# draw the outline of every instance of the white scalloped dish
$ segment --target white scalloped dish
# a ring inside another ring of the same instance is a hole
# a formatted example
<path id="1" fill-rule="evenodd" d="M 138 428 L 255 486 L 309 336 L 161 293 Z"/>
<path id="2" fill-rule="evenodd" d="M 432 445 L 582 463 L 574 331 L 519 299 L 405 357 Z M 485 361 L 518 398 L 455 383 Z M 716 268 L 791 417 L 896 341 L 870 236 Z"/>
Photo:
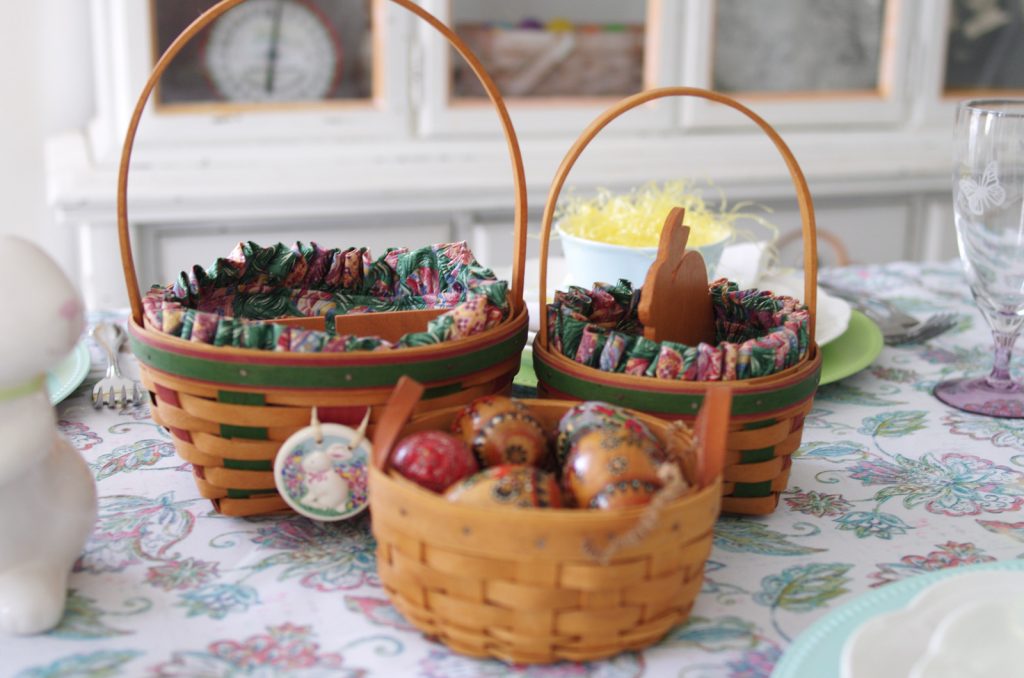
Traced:
<path id="1" fill-rule="evenodd" d="M 966 678 L 1019 675 L 1024 657 L 1024 571 L 982 571 L 950 576 L 926 588 L 901 609 L 876 616 L 860 625 L 845 642 L 840 661 L 842 678 Z"/>

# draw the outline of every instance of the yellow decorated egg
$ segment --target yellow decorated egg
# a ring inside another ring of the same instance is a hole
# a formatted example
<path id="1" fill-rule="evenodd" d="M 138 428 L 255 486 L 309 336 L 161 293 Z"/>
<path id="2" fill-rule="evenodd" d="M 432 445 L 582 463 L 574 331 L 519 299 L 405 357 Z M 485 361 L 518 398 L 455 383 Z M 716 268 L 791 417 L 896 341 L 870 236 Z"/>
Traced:
<path id="1" fill-rule="evenodd" d="M 616 508 L 646 504 L 663 485 L 658 475 L 659 464 L 650 441 L 630 428 L 620 426 L 594 429 L 580 436 L 575 443 L 563 471 L 563 484 L 566 492 L 579 507 L 586 508 Z"/>
<path id="2" fill-rule="evenodd" d="M 502 465 L 486 469 L 454 485 L 444 494 L 450 501 L 462 504 L 481 506 L 506 506 L 524 508 L 563 507 L 562 495 L 555 475 L 530 466 L 516 465 Z"/>
<path id="3" fill-rule="evenodd" d="M 574 444 L 583 435 L 599 428 L 608 428 L 625 427 L 640 437 L 651 442 L 652 452 L 659 462 L 665 460 L 664 452 L 658 439 L 645 424 L 623 408 L 601 401 L 587 401 L 574 406 L 565 413 L 559 421 L 555 448 L 556 459 L 559 467 L 563 466 L 567 460 Z"/>
<path id="4" fill-rule="evenodd" d="M 452 424 L 452 432 L 468 444 L 483 468 L 508 464 L 517 465 L 539 465 L 543 463 L 547 454 L 547 438 L 542 425 L 523 403 L 503 396 L 488 396 L 476 400 L 465 408 Z"/>

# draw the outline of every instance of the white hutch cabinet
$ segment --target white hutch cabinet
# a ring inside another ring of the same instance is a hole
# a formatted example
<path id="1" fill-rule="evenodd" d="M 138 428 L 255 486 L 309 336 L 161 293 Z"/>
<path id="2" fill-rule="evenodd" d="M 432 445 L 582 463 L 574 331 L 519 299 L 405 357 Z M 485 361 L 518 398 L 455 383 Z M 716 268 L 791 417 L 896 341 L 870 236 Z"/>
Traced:
<path id="1" fill-rule="evenodd" d="M 950 148 L 953 102 L 979 91 L 1020 91 L 1014 69 L 1000 73 L 985 52 L 998 37 L 968 30 L 971 19 L 951 0 L 628 0 L 420 0 L 472 43 L 506 93 L 525 157 L 531 219 L 534 229 L 555 169 L 577 134 L 613 99 L 642 88 L 679 84 L 720 89 L 738 97 L 780 130 L 808 176 L 820 227 L 841 236 L 858 262 L 954 257 L 955 239 L 949 207 Z M 325 23 L 334 43 L 335 81 L 317 100 L 265 104 L 237 101 L 213 70 L 214 37 L 203 35 L 173 77 L 168 73 L 141 124 L 129 180 L 129 216 L 142 285 L 168 281 L 193 264 L 207 264 L 240 241 L 314 240 L 324 245 L 411 246 L 465 237 L 483 262 L 498 267 L 510 263 L 512 192 L 510 166 L 495 115 L 435 31 L 389 0 L 248 0 L 278 17 L 278 37 L 300 29 L 288 12 Z M 49 192 L 53 210 L 76 244 L 82 288 L 91 307 L 121 305 L 125 299 L 117 252 L 114 206 L 117 164 L 127 119 L 158 53 L 179 29 L 183 11 L 194 14 L 213 3 L 203 0 L 91 0 L 98 112 L 88 129 L 49 140 Z M 624 190 L 649 181 L 685 177 L 712 181 L 732 202 L 751 200 L 774 209 L 769 218 L 784 232 L 798 225 L 795 200 L 784 165 L 765 138 L 736 115 L 700 101 L 671 99 L 653 103 L 617 121 L 589 148 L 569 179 L 578 193 L 605 187 Z M 1003 0 L 997 29 L 1022 31 L 1020 0 Z M 279 87 L 286 71 L 274 71 Z"/>

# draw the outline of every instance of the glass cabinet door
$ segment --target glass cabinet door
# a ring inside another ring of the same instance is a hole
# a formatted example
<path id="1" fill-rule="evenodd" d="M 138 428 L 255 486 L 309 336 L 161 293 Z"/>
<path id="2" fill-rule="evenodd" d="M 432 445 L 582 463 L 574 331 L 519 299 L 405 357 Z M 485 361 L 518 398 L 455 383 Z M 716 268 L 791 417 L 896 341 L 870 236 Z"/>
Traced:
<path id="1" fill-rule="evenodd" d="M 192 40 L 171 64 L 158 87 L 157 104 L 165 109 L 200 104 L 278 104 L 352 100 L 367 102 L 374 95 L 374 35 L 372 0 L 248 0 L 217 19 L 209 28 Z M 216 3 L 212 0 L 153 0 L 152 19 L 154 61 L 197 16 Z"/>
<path id="2" fill-rule="evenodd" d="M 678 84 L 679 75 L 677 46 L 683 0 L 421 0 L 422 5 L 451 27 L 479 59 L 508 104 L 520 134 L 576 135 L 599 113 L 616 100 L 648 88 Z M 496 129 L 481 86 L 470 68 L 446 42 L 421 30 L 422 61 L 412 69 L 422 68 L 422 106 L 416 96 L 419 130 L 424 136 L 492 135 Z M 615 122 L 616 130 L 663 130 L 671 127 L 679 109 L 674 101 L 655 102 Z"/>
<path id="3" fill-rule="evenodd" d="M 773 93 L 872 92 L 879 88 L 885 13 L 885 0 L 778 0 L 769 3 L 746 0 L 717 0 L 714 25 L 713 86 L 721 92 Z"/>
<path id="4" fill-rule="evenodd" d="M 945 69 L 944 90 L 948 95 L 957 96 L 976 91 L 999 92 L 1009 90 L 1024 91 L 1024 3 L 1020 0 L 954 0 L 950 10 Z"/>
<path id="5" fill-rule="evenodd" d="M 906 77 L 914 28 L 913 9 L 909 0 L 717 0 L 711 1 L 691 0 L 683 21 L 692 27 L 691 39 L 680 47 L 685 82 L 727 93 L 755 104 L 760 114 L 778 126 L 874 124 L 893 124 L 903 119 L 906 109 Z M 682 124 L 695 127 L 736 127 L 744 121 L 727 118 L 700 101 L 684 105 Z"/>
<path id="6" fill-rule="evenodd" d="M 645 36 L 647 9 L 644 2 L 594 2 L 590 0 L 534 0 L 515 2 L 504 0 L 452 0 L 450 21 L 455 31 L 477 55 L 504 95 L 509 98 L 621 97 L 644 89 Z M 454 98 L 483 96 L 482 87 L 463 60 L 452 58 L 452 94 Z"/>

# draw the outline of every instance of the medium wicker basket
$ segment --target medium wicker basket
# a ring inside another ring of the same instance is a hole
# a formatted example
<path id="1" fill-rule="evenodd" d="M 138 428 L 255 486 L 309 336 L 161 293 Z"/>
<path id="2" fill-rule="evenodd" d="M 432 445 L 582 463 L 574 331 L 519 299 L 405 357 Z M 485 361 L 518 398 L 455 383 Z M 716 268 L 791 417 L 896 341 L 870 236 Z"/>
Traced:
<path id="1" fill-rule="evenodd" d="M 131 246 L 127 208 L 128 174 L 135 137 L 145 105 L 167 66 L 196 34 L 243 0 L 223 0 L 198 18 L 178 36 L 157 62 L 136 104 L 124 141 L 118 181 L 118 223 L 121 254 L 132 315 L 128 326 L 132 350 L 139 360 L 143 384 L 151 392 L 153 420 L 169 429 L 179 455 L 193 465 L 195 479 L 201 495 L 212 500 L 217 511 L 231 515 L 249 515 L 288 509 L 276 489 L 271 465 L 283 440 L 310 422 L 311 409 L 316 405 L 321 421 L 357 425 L 371 407 L 371 432 L 380 410 L 400 376 L 409 375 L 427 386 L 421 410 L 448 407 L 509 388 L 518 369 L 527 334 L 527 315 L 522 297 L 527 211 L 523 162 L 514 129 L 501 95 L 475 56 L 450 29 L 410 0 L 392 0 L 436 28 L 464 58 L 481 82 L 500 118 L 513 170 L 515 211 L 514 262 L 510 293 L 510 319 L 480 334 L 431 346 L 400 349 L 395 351 L 303 354 L 223 347 L 190 342 L 160 332 L 146 325 Z M 391 314 L 397 327 L 407 324 L 402 312 Z M 374 326 L 379 327 L 382 319 L 374 317 Z"/>
<path id="2" fill-rule="evenodd" d="M 821 354 L 814 340 L 817 266 L 815 221 L 810 193 L 797 161 L 776 131 L 753 111 L 724 94 L 682 86 L 648 90 L 624 99 L 603 112 L 579 137 L 561 163 L 552 184 L 543 216 L 541 237 L 539 298 L 547 300 L 547 262 L 552 223 L 558 198 L 568 174 L 585 148 L 606 125 L 627 111 L 656 99 L 675 96 L 704 98 L 730 107 L 749 117 L 770 138 L 785 161 L 795 188 L 801 216 L 804 251 L 804 301 L 810 312 L 808 355 L 796 365 L 769 376 L 726 382 L 732 386 L 733 401 L 723 485 L 723 512 L 747 514 L 769 514 L 777 507 L 780 492 L 786 488 L 791 464 L 790 455 L 799 448 L 805 415 L 810 411 L 820 376 Z M 665 380 L 606 372 L 577 363 L 549 348 L 546 312 L 540 312 L 540 328 L 532 350 L 540 397 L 563 399 L 603 400 L 666 418 L 692 421 L 708 388 L 719 382 Z"/>
<path id="3" fill-rule="evenodd" d="M 728 408 L 727 393 L 717 416 L 708 416 L 697 427 L 697 458 L 707 464 L 697 475 L 713 480 L 662 507 L 650 531 L 604 561 L 594 556 L 617 537 L 633 531 L 649 506 L 614 510 L 585 509 L 529 509 L 459 505 L 383 469 L 395 440 L 414 431 L 449 428 L 460 408 L 418 415 L 407 425 L 375 440 L 375 463 L 369 477 L 373 532 L 377 542 L 377 572 L 395 607 L 416 627 L 462 654 L 520 663 L 546 663 L 560 660 L 587 661 L 647 647 L 687 619 L 702 585 L 704 566 L 712 548 L 712 530 L 721 506 L 721 467 Z M 525 400 L 549 431 L 574 401 Z M 668 421 L 637 414 L 665 444 L 673 433 Z"/>

